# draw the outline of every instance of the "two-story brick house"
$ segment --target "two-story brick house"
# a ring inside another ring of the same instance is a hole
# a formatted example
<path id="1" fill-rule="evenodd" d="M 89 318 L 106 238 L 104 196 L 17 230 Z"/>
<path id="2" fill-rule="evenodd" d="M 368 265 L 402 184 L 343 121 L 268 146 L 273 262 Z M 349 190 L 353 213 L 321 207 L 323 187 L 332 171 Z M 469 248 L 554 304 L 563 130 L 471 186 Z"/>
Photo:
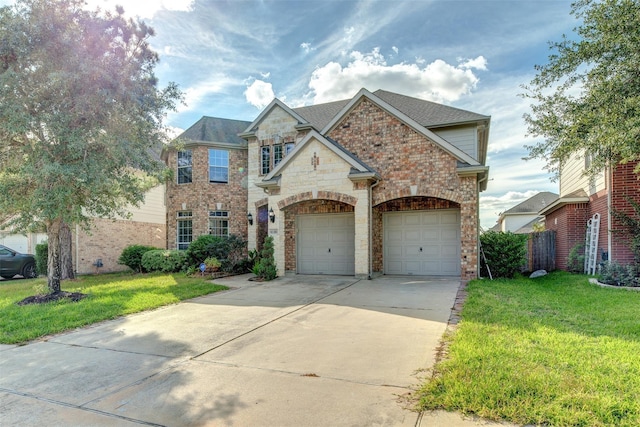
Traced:
<path id="1" fill-rule="evenodd" d="M 477 277 L 478 270 L 479 192 L 487 188 L 488 168 L 485 164 L 491 117 L 381 90 L 372 93 L 362 88 L 352 99 L 292 109 L 276 98 L 241 134 L 248 142 L 248 211 L 255 220 L 248 228 L 249 247 L 257 247 L 267 234 L 274 238 L 276 263 L 280 273 L 354 275 L 364 277 L 380 274 L 405 274 L 461 277 L 464 281 Z"/>
<path id="2" fill-rule="evenodd" d="M 597 246 L 597 263 L 605 260 L 614 261 L 623 265 L 634 263 L 633 254 L 629 246 L 630 237 L 623 226 L 611 214 L 612 209 L 634 216 L 634 211 L 627 198 L 640 202 L 640 179 L 633 171 L 638 162 L 616 165 L 605 170 L 596 177 L 588 177 L 584 173 L 590 162 L 590 156 L 577 152 L 563 167 L 560 172 L 560 196 L 556 201 L 540 211 L 545 217 L 546 229 L 556 230 L 556 266 L 561 269 L 566 269 L 569 254 L 574 246 L 585 243 L 587 223 L 595 214 L 599 214 L 599 236 Z"/>
<path id="3" fill-rule="evenodd" d="M 246 239 L 247 233 L 247 142 L 238 136 L 251 122 L 217 118 L 204 116 L 178 137 L 181 143 L 180 150 L 165 150 L 161 155 L 168 166 L 174 168 L 176 178 L 166 186 L 167 239 L 167 249 L 186 249 L 193 239 L 204 234 L 223 236 L 236 235 Z"/>

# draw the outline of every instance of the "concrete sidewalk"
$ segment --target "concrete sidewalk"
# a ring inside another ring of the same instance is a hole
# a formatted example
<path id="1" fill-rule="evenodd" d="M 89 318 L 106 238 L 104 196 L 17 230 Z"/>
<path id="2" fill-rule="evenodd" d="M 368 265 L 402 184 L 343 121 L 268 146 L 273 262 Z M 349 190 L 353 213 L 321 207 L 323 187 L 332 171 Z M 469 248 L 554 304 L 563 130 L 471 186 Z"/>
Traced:
<path id="1" fill-rule="evenodd" d="M 175 426 L 457 426 L 499 425 L 470 420 L 444 412 L 421 414 L 403 408 L 406 395 L 420 382 L 414 371 L 433 365 L 435 350 L 446 327 L 459 284 L 453 280 L 385 276 L 371 281 L 335 276 L 291 276 L 264 283 L 248 282 L 249 275 L 215 280 L 233 289 L 152 311 L 110 321 L 21 346 L 0 346 L 0 425 L 46 426 L 115 426 L 152 425 Z"/>

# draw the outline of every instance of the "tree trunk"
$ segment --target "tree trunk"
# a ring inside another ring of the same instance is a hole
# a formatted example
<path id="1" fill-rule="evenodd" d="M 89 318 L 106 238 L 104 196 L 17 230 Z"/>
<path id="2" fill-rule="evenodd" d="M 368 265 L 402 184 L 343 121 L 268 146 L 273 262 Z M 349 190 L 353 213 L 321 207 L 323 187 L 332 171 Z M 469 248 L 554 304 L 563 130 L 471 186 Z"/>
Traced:
<path id="1" fill-rule="evenodd" d="M 61 279 L 60 246 L 60 230 L 63 222 L 59 219 L 51 221 L 47 221 L 48 251 L 48 286 L 50 293 L 54 294 L 61 292 L 61 287 L 60 283 Z"/>
<path id="2" fill-rule="evenodd" d="M 61 225 L 59 238 L 60 240 L 60 252 L 61 280 L 74 279 L 75 277 L 73 266 L 72 251 L 72 237 L 69 225 L 63 222 Z"/>

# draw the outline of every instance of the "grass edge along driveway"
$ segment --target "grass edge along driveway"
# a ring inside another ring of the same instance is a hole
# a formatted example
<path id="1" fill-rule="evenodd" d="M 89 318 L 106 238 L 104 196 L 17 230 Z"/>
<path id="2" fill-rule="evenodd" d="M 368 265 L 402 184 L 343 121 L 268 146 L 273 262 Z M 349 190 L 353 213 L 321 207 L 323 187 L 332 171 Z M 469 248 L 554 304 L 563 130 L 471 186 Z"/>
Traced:
<path id="1" fill-rule="evenodd" d="M 44 336 L 61 332 L 126 315 L 156 308 L 199 296 L 227 289 L 223 286 L 214 284 L 206 278 L 188 277 L 183 274 L 166 274 L 154 273 L 149 274 L 115 273 L 90 276 L 81 276 L 77 279 L 62 281 L 62 291 L 79 292 L 88 296 L 78 302 L 64 301 L 41 304 L 18 306 L 17 302 L 29 296 L 46 292 L 46 278 L 27 280 L 13 280 L 0 282 L 0 344 L 21 344 Z"/>
<path id="2" fill-rule="evenodd" d="M 568 426 L 640 426 L 640 292 L 603 288 L 588 282 L 588 276 L 556 272 L 547 276 L 535 279 L 521 278 L 510 280 L 477 280 L 470 282 L 467 288 L 468 294 L 462 313 L 462 320 L 457 329 L 445 338 L 447 352 L 429 375 L 419 392 L 419 410 L 443 409 L 521 424 Z"/>

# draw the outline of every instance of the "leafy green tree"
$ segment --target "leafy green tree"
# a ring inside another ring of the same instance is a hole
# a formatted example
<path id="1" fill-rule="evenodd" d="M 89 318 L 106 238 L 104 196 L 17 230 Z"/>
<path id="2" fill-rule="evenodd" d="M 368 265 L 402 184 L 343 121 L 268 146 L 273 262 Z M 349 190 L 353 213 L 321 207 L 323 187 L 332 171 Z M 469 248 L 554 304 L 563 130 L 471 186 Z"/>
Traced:
<path id="1" fill-rule="evenodd" d="M 640 3 L 636 0 L 579 0 L 572 4 L 572 14 L 583 22 L 575 29 L 576 37 L 570 38 L 565 35 L 560 42 L 551 42 L 550 47 L 553 52 L 549 57 L 548 65 L 536 66 L 537 74 L 522 96 L 536 101 L 530 114 L 524 115 L 531 135 L 545 137 L 544 141 L 528 146 L 529 158 L 539 158 L 547 161 L 547 168 L 557 175 L 565 162 L 573 155 L 588 155 L 591 162 L 586 174 L 593 176 L 608 165 L 640 160 L 640 54 Z M 640 173 L 640 163 L 635 171 Z"/>
<path id="2" fill-rule="evenodd" d="M 167 110 L 173 109 L 181 94 L 174 82 L 159 90 L 154 71 L 159 56 L 149 48 L 148 40 L 155 32 L 142 22 L 124 18 L 122 7 L 113 12 L 88 11 L 83 0 L 18 0 L 14 6 L 0 8 L 0 222 L 19 231 L 26 230 L 38 222 L 45 225 L 48 237 L 48 287 L 53 294 L 60 291 L 61 270 L 60 233 L 64 225 L 89 227 L 92 217 L 127 216 L 126 205 L 140 205 L 146 192 L 165 171 L 157 153 L 167 137 L 162 121 Z"/>

